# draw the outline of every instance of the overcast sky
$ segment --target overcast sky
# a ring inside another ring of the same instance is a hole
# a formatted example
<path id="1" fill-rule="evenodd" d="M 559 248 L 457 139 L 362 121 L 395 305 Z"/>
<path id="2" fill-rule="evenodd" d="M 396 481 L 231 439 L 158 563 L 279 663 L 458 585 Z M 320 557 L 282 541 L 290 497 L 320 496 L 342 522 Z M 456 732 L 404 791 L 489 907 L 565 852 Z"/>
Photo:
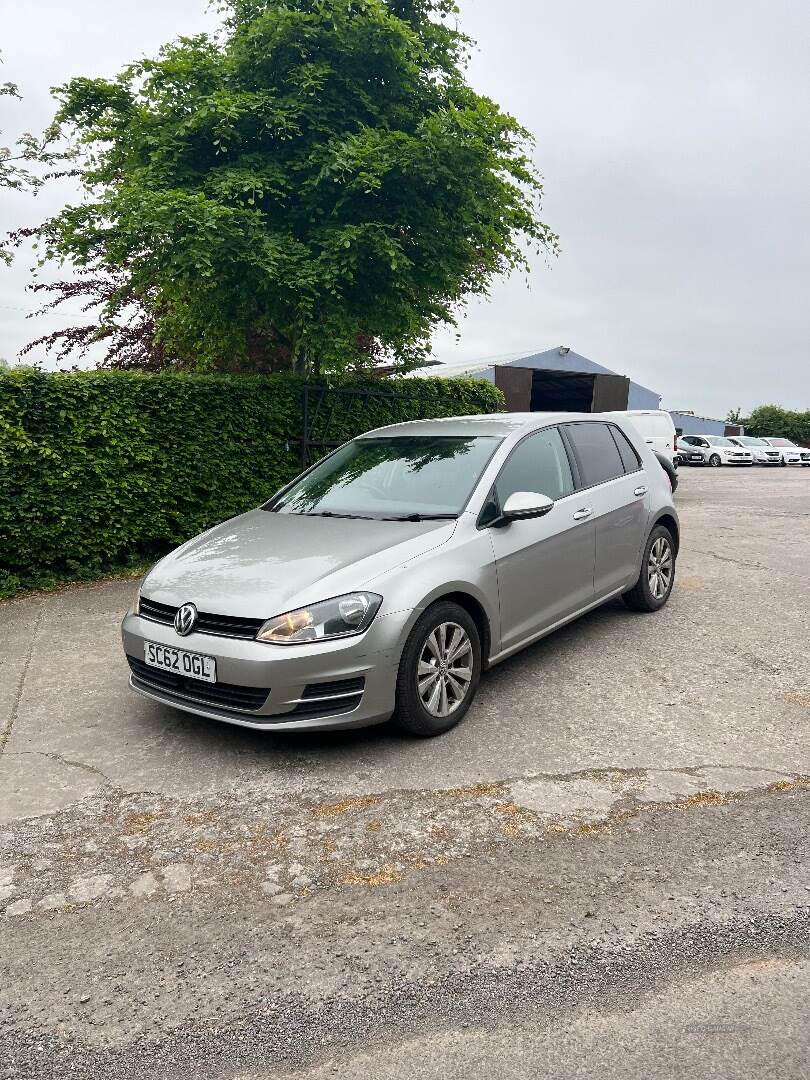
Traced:
<path id="1" fill-rule="evenodd" d="M 539 260 L 528 282 L 518 277 L 496 284 L 489 302 L 472 304 L 460 327 L 460 341 L 450 332 L 436 337 L 436 357 L 454 364 L 565 345 L 664 394 L 664 406 L 720 416 L 737 405 L 746 410 L 764 401 L 810 409 L 810 8 L 804 0 L 642 0 L 581 0 L 575 5 L 526 0 L 462 0 L 462 26 L 479 41 L 470 70 L 471 82 L 519 118 L 537 137 L 536 157 L 546 182 L 544 218 L 561 236 L 562 255 L 548 263 Z M 215 25 L 204 0 L 36 0 L 0 0 L 0 81 L 15 80 L 24 94 L 23 103 L 0 97 L 2 142 L 24 129 L 41 130 L 52 114 L 48 88 L 74 75 L 110 75 L 139 54 L 153 54 L 166 39 Z M 21 344 L 61 323 L 55 315 L 35 326 L 24 318 L 33 301 L 25 291 L 30 259 L 20 258 L 9 271 L 0 267 L 0 355 L 12 361 Z M 0 229 L 29 223 L 57 208 L 72 192 L 67 185 L 37 197 L 0 193 Z"/>

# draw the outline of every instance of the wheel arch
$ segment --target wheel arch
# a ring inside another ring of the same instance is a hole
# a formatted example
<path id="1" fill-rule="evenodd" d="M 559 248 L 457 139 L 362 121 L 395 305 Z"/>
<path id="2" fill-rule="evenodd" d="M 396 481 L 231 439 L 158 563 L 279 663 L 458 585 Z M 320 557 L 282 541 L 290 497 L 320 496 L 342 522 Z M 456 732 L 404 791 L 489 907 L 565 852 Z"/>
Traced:
<path id="1" fill-rule="evenodd" d="M 680 545 L 680 530 L 678 521 L 671 513 L 665 512 L 657 516 L 653 524 L 652 528 L 658 525 L 663 525 L 669 530 L 673 537 L 676 555 Z"/>
<path id="2" fill-rule="evenodd" d="M 492 625 L 493 613 L 487 610 L 484 598 L 462 583 L 446 583 L 445 585 L 434 590 L 422 601 L 414 611 L 411 624 L 408 628 L 408 634 L 422 613 L 435 604 L 441 602 L 452 602 L 457 604 L 467 612 L 476 624 L 481 644 L 482 669 L 487 670 L 492 647 Z"/>
<path id="3" fill-rule="evenodd" d="M 470 592 L 454 591 L 443 595 L 430 602 L 434 604 L 437 600 L 453 602 L 465 609 L 475 623 L 478 631 L 481 647 L 481 663 L 484 670 L 488 667 L 491 645 L 491 630 L 489 618 L 482 604 Z"/>

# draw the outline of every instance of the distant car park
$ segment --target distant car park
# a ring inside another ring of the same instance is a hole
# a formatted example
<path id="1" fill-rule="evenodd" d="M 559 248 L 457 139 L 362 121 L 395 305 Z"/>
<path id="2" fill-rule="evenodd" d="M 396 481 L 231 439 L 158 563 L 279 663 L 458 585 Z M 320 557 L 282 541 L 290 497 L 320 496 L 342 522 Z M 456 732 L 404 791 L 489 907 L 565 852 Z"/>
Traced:
<path id="1" fill-rule="evenodd" d="M 698 464 L 719 467 L 723 465 L 735 465 L 752 466 L 754 459 L 752 452 L 735 444 L 730 438 L 712 435 L 688 435 L 680 438 L 676 444 L 684 464 L 696 465 Z"/>

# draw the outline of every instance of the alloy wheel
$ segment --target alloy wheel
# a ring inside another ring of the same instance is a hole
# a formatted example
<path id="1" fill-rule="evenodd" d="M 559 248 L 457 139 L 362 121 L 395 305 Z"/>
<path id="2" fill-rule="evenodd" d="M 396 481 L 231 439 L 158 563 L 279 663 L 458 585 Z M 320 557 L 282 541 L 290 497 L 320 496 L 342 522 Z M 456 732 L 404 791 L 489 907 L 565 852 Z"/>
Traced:
<path id="1" fill-rule="evenodd" d="M 715 454 L 710 456 L 709 461 L 710 466 L 715 467 L 719 467 L 721 464 L 721 459 L 719 455 Z"/>
<path id="2" fill-rule="evenodd" d="M 668 540 L 663 536 L 659 536 L 652 545 L 649 554 L 647 568 L 649 589 L 654 599 L 659 600 L 664 598 L 671 585 L 674 567 L 672 549 Z"/>
<path id="3" fill-rule="evenodd" d="M 419 656 L 417 675 L 417 687 L 419 696 L 426 711 L 436 717 L 447 717 L 460 706 L 467 694 L 473 675 L 473 650 L 471 640 L 463 627 L 453 622 L 443 622 L 433 629 L 427 637 Z"/>

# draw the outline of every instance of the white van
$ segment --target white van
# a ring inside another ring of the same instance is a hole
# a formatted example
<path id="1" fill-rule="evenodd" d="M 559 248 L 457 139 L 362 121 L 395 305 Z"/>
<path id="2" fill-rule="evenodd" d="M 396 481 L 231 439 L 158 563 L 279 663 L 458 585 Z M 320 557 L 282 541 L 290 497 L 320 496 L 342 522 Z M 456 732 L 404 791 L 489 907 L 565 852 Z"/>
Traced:
<path id="1" fill-rule="evenodd" d="M 653 450 L 665 456 L 674 466 L 677 450 L 676 443 L 677 439 L 674 423 L 670 414 L 663 410 L 629 410 L 615 413 L 629 418 L 635 428 Z"/>

